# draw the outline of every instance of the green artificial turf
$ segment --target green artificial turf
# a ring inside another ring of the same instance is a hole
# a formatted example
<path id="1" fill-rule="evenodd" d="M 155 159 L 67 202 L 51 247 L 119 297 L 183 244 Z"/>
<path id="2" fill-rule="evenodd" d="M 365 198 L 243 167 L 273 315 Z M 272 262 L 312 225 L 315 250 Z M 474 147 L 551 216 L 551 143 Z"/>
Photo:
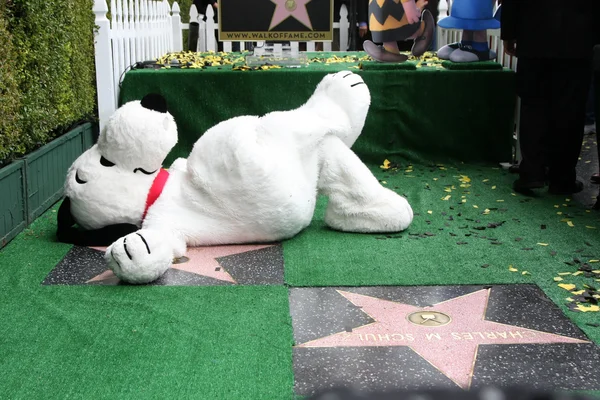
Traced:
<path id="1" fill-rule="evenodd" d="M 86 398 L 90 399 L 143 398 L 170 398 L 283 399 L 292 397 L 293 381 L 291 351 L 292 335 L 286 288 L 282 286 L 229 287 L 83 286 L 40 286 L 44 277 L 66 253 L 69 246 L 52 242 L 55 226 L 52 210 L 39 219 L 0 253 L 0 264 L 3 273 L 0 278 L 0 398 Z"/>
<path id="2" fill-rule="evenodd" d="M 600 328 L 589 325 L 600 322 L 598 312 L 574 312 L 567 309 L 565 299 L 572 294 L 556 285 L 560 283 L 575 283 L 580 290 L 583 284 L 600 285 L 592 278 L 565 276 L 561 282 L 553 281 L 559 272 L 576 272 L 578 267 L 574 259 L 584 262 L 600 259 L 600 224 L 598 213 L 583 208 L 566 196 L 552 196 L 542 191 L 539 198 L 530 198 L 512 193 L 511 184 L 515 176 L 497 168 L 460 165 L 454 167 L 415 165 L 411 168 L 405 163 L 396 171 L 384 171 L 377 166 L 371 166 L 375 174 L 388 187 L 407 197 L 415 213 L 413 224 L 406 231 L 399 234 L 358 234 L 337 232 L 327 228 L 323 221 L 326 200 L 320 200 L 312 225 L 298 236 L 284 243 L 285 273 L 286 282 L 293 286 L 432 285 L 534 283 L 540 286 L 552 300 L 596 342 L 600 341 Z M 472 182 L 461 182 L 462 175 L 468 177 Z M 570 220 L 574 226 L 570 227 L 564 219 Z"/>
<path id="3" fill-rule="evenodd" d="M 447 69 L 452 70 L 502 70 L 503 66 L 495 61 L 473 62 L 466 62 L 458 63 L 446 60 L 442 62 L 442 66 Z"/>

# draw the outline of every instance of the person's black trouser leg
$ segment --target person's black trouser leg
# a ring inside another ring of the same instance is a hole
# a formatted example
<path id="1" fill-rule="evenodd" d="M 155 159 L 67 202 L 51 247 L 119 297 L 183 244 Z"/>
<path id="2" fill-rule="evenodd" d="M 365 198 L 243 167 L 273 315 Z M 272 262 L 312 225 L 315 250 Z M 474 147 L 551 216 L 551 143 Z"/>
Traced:
<path id="1" fill-rule="evenodd" d="M 543 60 L 520 58 L 517 67 L 517 91 L 521 100 L 520 117 L 520 134 L 519 141 L 522 159 L 519 166 L 520 180 L 528 183 L 545 181 L 546 151 L 549 134 L 550 100 L 550 90 L 548 62 Z"/>
<path id="2" fill-rule="evenodd" d="M 549 62 L 552 75 L 548 83 L 551 90 L 551 116 L 549 150 L 549 174 L 550 186 L 567 188 L 573 185 L 576 179 L 576 168 L 580 154 L 583 139 L 586 104 L 591 81 L 592 70 L 591 60 L 569 60 L 553 60 Z"/>

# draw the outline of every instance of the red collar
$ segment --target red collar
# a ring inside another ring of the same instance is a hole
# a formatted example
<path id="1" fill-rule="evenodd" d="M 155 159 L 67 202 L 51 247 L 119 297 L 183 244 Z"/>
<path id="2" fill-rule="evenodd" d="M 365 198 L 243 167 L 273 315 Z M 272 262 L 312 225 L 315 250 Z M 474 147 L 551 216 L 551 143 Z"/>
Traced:
<path id="1" fill-rule="evenodd" d="M 142 218 L 143 221 L 146 216 L 148 209 L 153 205 L 160 195 L 166 183 L 169 176 L 169 172 L 165 169 L 161 169 L 155 178 L 149 191 L 146 201 L 145 209 Z"/>

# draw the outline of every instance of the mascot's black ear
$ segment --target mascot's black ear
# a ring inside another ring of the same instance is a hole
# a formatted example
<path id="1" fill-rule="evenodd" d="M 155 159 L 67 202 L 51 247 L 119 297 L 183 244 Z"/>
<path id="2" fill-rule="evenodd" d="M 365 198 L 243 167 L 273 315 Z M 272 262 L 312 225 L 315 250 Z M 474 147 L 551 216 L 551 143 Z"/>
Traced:
<path id="1" fill-rule="evenodd" d="M 160 94 L 152 93 L 145 96 L 141 101 L 141 105 L 145 108 L 163 113 L 167 113 L 167 104 L 165 99 Z"/>
<path id="2" fill-rule="evenodd" d="M 107 226 L 97 230 L 82 230 L 75 227 L 76 222 L 70 211 L 70 198 L 66 197 L 60 207 L 57 216 L 57 238 L 60 242 L 82 246 L 108 246 L 118 239 L 131 233 L 135 232 L 139 229 L 136 225 L 130 224 L 118 224 Z"/>

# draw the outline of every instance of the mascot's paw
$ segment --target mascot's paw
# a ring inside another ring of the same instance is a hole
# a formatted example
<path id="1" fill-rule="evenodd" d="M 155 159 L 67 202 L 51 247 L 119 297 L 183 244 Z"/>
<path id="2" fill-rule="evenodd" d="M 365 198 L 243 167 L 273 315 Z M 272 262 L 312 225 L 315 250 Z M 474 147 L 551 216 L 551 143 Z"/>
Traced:
<path id="1" fill-rule="evenodd" d="M 386 188 L 382 188 L 375 200 L 371 200 L 366 204 L 347 204 L 337 201 L 330 201 L 327 208 L 325 216 L 325 221 L 327 225 L 335 229 L 343 231 L 366 233 L 398 232 L 407 229 L 413 219 L 413 212 L 411 207 L 405 198 Z"/>
<path id="2" fill-rule="evenodd" d="M 141 230 L 119 239 L 108 248 L 105 254 L 105 258 L 110 269 L 114 272 L 117 277 L 126 282 L 134 284 L 142 284 L 151 282 L 162 276 L 171 265 L 173 258 L 173 248 L 169 242 L 158 232 L 150 230 Z"/>

